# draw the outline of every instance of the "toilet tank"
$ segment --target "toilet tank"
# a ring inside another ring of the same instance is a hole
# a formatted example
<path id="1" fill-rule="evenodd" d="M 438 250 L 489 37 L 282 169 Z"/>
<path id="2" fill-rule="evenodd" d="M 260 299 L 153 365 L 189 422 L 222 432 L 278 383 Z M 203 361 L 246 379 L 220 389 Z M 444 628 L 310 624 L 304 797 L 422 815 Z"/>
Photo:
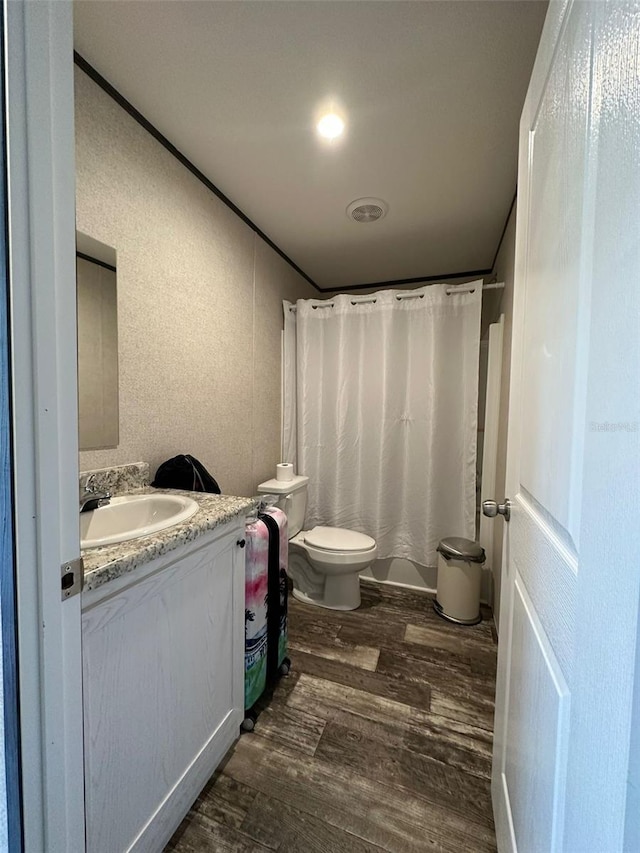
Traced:
<path id="1" fill-rule="evenodd" d="M 309 478 L 303 475 L 298 475 L 287 481 L 281 481 L 274 478 L 260 484 L 257 488 L 258 494 L 268 494 L 273 495 L 277 498 L 276 505 L 286 513 L 288 521 L 288 535 L 290 539 L 302 530 L 307 506 L 307 486 Z"/>

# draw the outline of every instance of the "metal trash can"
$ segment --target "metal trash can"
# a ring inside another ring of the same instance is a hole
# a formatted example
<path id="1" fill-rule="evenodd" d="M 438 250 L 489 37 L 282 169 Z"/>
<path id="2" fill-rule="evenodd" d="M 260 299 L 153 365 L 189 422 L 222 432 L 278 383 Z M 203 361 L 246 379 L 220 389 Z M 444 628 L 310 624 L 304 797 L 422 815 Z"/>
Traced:
<path id="1" fill-rule="evenodd" d="M 482 568 L 485 558 L 485 551 L 480 545 L 468 539 L 456 537 L 442 539 L 438 546 L 437 594 L 433 604 L 436 612 L 445 619 L 461 625 L 475 625 L 482 620 L 480 609 L 480 595 Z"/>

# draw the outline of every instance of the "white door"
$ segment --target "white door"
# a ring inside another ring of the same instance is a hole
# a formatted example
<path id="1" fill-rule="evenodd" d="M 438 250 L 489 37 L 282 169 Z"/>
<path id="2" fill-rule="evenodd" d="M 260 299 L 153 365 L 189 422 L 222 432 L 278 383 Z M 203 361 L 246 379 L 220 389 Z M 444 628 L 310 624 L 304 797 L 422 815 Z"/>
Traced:
<path id="1" fill-rule="evenodd" d="M 640 3 L 563 1 L 551 3 L 521 122 L 512 369 L 507 474 L 511 516 L 506 532 L 492 789 L 499 851 L 606 853 L 625 850 L 625 815 L 640 582 L 640 139 Z"/>

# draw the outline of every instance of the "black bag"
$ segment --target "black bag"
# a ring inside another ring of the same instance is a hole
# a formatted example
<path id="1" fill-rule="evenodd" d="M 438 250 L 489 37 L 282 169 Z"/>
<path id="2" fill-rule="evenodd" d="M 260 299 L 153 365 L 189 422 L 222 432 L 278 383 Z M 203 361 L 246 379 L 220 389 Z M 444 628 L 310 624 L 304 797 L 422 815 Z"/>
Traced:
<path id="1" fill-rule="evenodd" d="M 221 494 L 219 485 L 206 469 L 200 461 L 190 455 L 178 455 L 162 463 L 156 471 L 155 479 L 151 485 L 156 488 L 164 488 Z"/>

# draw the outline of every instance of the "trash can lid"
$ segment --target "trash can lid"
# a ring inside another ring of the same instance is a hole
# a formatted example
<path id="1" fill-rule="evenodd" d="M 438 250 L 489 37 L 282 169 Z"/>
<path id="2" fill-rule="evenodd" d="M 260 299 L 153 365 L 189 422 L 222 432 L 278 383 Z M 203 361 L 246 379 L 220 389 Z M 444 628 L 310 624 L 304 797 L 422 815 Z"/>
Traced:
<path id="1" fill-rule="evenodd" d="M 483 563 L 485 560 L 485 550 L 477 543 L 467 539 L 459 537 L 449 537 L 440 541 L 437 549 L 446 559 L 454 559 L 471 562 Z"/>

